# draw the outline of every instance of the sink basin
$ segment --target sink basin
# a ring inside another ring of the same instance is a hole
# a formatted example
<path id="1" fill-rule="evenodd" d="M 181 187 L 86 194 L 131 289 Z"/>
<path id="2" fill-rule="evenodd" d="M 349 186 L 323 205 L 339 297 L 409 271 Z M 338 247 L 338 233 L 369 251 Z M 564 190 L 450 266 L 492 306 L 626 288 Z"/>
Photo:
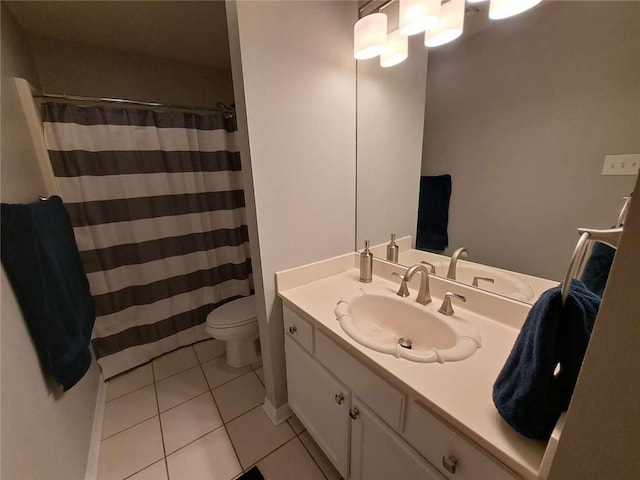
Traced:
<path id="1" fill-rule="evenodd" d="M 417 362 L 442 362 L 462 360 L 472 355 L 480 345 L 480 334 L 474 325 L 462 319 L 456 314 L 450 317 L 440 314 L 432 304 L 425 306 L 416 303 L 413 297 L 404 298 L 389 294 L 368 293 L 361 289 L 339 300 L 334 312 L 343 330 L 354 340 L 364 346 L 376 351 Z"/>
<path id="2" fill-rule="evenodd" d="M 485 267 L 481 265 L 472 265 L 462 262 L 458 262 L 456 270 L 456 280 L 459 282 L 472 285 L 474 277 L 478 277 L 493 278 L 494 284 L 487 281 L 479 280 L 478 286 L 484 290 L 525 302 L 530 302 L 534 297 L 534 291 L 529 285 L 514 276 L 495 268 Z M 448 265 L 441 264 L 436 266 L 436 273 L 441 276 L 447 276 Z"/>

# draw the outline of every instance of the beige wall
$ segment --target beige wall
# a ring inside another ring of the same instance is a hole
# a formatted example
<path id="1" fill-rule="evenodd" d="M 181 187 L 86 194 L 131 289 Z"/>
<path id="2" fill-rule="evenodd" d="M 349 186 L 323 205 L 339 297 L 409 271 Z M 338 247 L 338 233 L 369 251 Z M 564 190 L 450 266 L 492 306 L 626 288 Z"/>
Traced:
<path id="1" fill-rule="evenodd" d="M 258 311 L 265 370 L 267 399 L 275 409 L 287 404 L 286 392 L 281 303 L 276 301 L 274 272 L 344 253 L 353 249 L 355 238 L 355 61 L 352 56 L 352 28 L 357 18 L 357 3 L 327 1 L 283 2 L 227 2 L 227 12 L 232 18 L 229 24 L 234 82 L 243 82 L 243 98 L 238 97 L 238 105 L 247 109 L 238 116 L 248 129 L 248 141 L 242 149 L 243 163 L 250 158 L 254 192 L 258 228 L 251 239 L 255 284 L 264 286 L 264 292 L 258 292 Z"/>
<path id="2" fill-rule="evenodd" d="M 0 278 L 1 300 L 0 327 L 1 413 L 1 477 L 8 479 L 84 479 L 99 378 L 99 371 L 95 361 L 85 377 L 69 392 L 63 393 L 42 373 L 37 356 L 6 275 L 3 270 Z M 39 82 L 24 37 L 11 16 L 2 5 L 1 20 L 2 75 L 1 94 L 1 196 L 2 202 L 32 202 L 45 191 L 31 141 L 13 83 L 13 76 L 25 77 L 37 86 Z"/>
<path id="3" fill-rule="evenodd" d="M 607 1 L 545 2 L 531 11 L 504 21 L 457 44 L 430 50 L 427 89 L 423 175 L 453 174 L 453 190 L 450 209 L 449 237 L 451 249 L 466 245 L 472 260 L 558 280 L 562 279 L 577 238 L 576 227 L 607 228 L 614 223 L 622 204 L 621 197 L 632 191 L 636 177 L 601 176 L 605 155 L 640 153 L 640 34 L 640 3 Z"/>
<path id="4" fill-rule="evenodd" d="M 229 104 L 234 104 L 231 72 L 227 70 L 143 55 L 97 47 L 59 40 L 32 36 L 30 41 L 36 65 L 44 91 L 51 93 L 62 93 L 75 95 L 111 97 L 185 105 L 212 107 L 219 101 Z"/>

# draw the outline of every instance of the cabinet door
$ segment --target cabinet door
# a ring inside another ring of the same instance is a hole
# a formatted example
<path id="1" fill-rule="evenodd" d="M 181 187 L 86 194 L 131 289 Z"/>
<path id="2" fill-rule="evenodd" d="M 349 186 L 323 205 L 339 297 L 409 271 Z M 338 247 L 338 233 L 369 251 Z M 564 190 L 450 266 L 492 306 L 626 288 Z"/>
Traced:
<path id="1" fill-rule="evenodd" d="M 370 410 L 364 406 L 355 396 L 352 401 L 352 407 L 351 414 L 353 419 L 351 429 L 351 457 L 350 480 L 444 480 L 443 476 L 429 463 L 424 459 L 407 443 Z"/>
<path id="2" fill-rule="evenodd" d="M 288 395 L 289 405 L 341 475 L 346 479 L 348 474 L 349 430 L 349 418 L 350 392 L 330 374 L 297 343 L 286 335 L 285 342 Z"/>

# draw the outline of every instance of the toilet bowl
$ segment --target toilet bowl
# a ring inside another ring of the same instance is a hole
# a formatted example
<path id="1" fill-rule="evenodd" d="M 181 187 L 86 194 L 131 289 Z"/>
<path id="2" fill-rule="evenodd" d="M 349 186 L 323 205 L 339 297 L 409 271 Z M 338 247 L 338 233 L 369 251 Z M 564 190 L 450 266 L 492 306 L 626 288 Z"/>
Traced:
<path id="1" fill-rule="evenodd" d="M 245 366 L 255 362 L 261 358 L 260 354 L 259 335 L 255 302 L 255 297 L 251 295 L 228 302 L 209 313 L 206 320 L 206 329 L 209 335 L 226 343 L 226 360 L 228 365 L 236 368 Z"/>

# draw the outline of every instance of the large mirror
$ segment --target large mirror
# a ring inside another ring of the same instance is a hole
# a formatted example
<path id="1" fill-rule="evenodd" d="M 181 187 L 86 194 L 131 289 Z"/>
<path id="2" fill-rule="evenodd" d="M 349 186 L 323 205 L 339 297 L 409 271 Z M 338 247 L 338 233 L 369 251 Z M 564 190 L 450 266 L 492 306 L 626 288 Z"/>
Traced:
<path id="1" fill-rule="evenodd" d="M 488 2 L 468 5 L 463 36 L 449 44 L 426 51 L 421 38 L 410 37 L 409 59 L 396 67 L 381 68 L 376 59 L 358 62 L 357 250 L 365 239 L 378 246 L 373 253 L 384 258 L 391 232 L 402 238 L 399 262 L 408 266 L 422 260 L 435 264 L 437 275 L 446 275 L 449 262 L 446 256 L 465 246 L 469 256 L 457 265 L 467 265 L 466 284 L 475 276 L 479 287 L 532 303 L 542 291 L 563 279 L 578 237 L 577 227 L 608 228 L 616 223 L 625 196 L 632 192 L 637 175 L 602 175 L 606 156 L 640 153 L 640 3 L 619 1 L 547 1 L 517 16 L 498 21 L 488 20 Z M 421 177 L 446 188 L 438 208 L 449 199 L 446 241 L 436 256 L 415 250 Z M 533 293 L 525 292 L 516 280 L 505 290 L 496 285 L 514 278 L 532 287 Z M 446 195 L 447 178 L 440 175 L 450 175 L 450 197 Z"/>

